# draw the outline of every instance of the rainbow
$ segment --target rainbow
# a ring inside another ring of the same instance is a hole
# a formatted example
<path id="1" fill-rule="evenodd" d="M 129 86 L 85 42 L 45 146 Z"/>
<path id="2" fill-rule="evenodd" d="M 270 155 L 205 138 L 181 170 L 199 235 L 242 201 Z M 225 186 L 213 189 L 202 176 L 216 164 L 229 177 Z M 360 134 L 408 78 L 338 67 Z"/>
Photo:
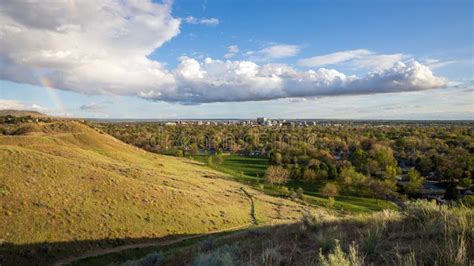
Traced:
<path id="1" fill-rule="evenodd" d="M 51 80 L 45 76 L 40 76 L 39 80 L 43 88 L 45 88 L 45 89 L 54 105 L 56 109 L 57 109 L 61 112 L 61 116 L 67 113 L 66 108 L 65 108 L 63 103 L 56 90 Z"/>

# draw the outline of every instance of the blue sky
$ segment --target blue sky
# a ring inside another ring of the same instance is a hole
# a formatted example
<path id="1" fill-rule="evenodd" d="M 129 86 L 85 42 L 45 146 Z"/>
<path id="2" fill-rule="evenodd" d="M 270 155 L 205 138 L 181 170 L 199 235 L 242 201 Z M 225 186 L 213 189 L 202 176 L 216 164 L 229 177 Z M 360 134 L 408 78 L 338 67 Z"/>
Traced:
<path id="1" fill-rule="evenodd" d="M 119 17 L 98 11 L 95 4 L 73 7 L 42 4 L 39 8 L 28 4 L 6 1 L 0 19 L 4 26 L 0 29 L 0 79 L 0 108 L 33 109 L 56 115 L 111 118 L 252 118 L 259 116 L 294 118 L 474 119 L 473 37 L 473 1 L 181 1 L 177 0 L 172 3 L 134 4 L 106 3 Z M 26 8 L 32 10 L 30 17 L 15 11 Z M 98 20 L 90 20 L 86 15 L 97 11 Z M 98 28 L 97 32 L 88 32 L 91 27 Z M 112 32 L 111 38 L 101 37 Z"/>

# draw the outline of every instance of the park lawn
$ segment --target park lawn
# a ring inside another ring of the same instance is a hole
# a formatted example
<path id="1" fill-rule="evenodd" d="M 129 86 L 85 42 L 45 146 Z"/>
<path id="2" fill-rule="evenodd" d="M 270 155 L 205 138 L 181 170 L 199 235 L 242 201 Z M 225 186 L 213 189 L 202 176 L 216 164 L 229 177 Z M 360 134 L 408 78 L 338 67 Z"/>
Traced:
<path id="1" fill-rule="evenodd" d="M 224 160 L 222 164 L 213 163 L 210 167 L 214 169 L 230 175 L 236 180 L 242 183 L 253 185 L 254 188 L 261 190 L 270 195 L 284 197 L 288 197 L 290 193 L 287 191 L 296 190 L 301 187 L 304 191 L 304 198 L 306 202 L 319 206 L 326 207 L 328 203 L 328 198 L 319 193 L 326 182 L 319 182 L 315 184 L 308 184 L 294 179 L 286 184 L 287 190 L 283 187 L 271 186 L 265 184 L 264 178 L 266 170 L 269 165 L 268 159 L 263 157 L 247 157 L 233 154 L 231 155 L 222 155 Z M 335 197 L 334 208 L 345 211 L 354 212 L 368 212 L 379 211 L 385 209 L 397 209 L 397 206 L 389 201 L 343 194 Z M 209 155 L 200 155 L 194 156 L 191 158 L 206 164 L 208 163 Z"/>
<path id="2" fill-rule="evenodd" d="M 266 170 L 268 166 L 268 159 L 261 157 L 247 157 L 236 155 L 223 155 L 224 161 L 222 164 L 217 164 L 214 159 L 214 163 L 210 167 L 221 172 L 228 174 L 232 176 L 239 181 L 245 183 L 254 185 L 259 183 L 263 183 L 263 178 L 265 174 Z M 198 155 L 191 158 L 206 164 L 207 164 L 209 156 L 207 155 Z"/>

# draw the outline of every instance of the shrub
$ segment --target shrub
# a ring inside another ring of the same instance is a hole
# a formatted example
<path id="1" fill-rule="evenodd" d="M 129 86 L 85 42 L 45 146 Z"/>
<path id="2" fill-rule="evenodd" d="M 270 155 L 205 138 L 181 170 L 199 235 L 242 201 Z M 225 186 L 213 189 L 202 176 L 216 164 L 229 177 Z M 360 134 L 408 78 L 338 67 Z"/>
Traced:
<path id="1" fill-rule="evenodd" d="M 349 254 L 346 254 L 341 248 L 338 241 L 336 241 L 336 245 L 334 251 L 326 256 L 325 256 L 320 252 L 319 260 L 319 264 L 323 266 L 360 266 L 364 265 L 364 257 L 359 255 L 358 251 L 356 246 L 352 244 L 349 249 Z"/>
<path id="2" fill-rule="evenodd" d="M 215 160 L 217 164 L 222 164 L 224 162 L 224 158 L 222 154 L 219 154 L 215 156 Z"/>
<path id="3" fill-rule="evenodd" d="M 470 207 L 474 207 L 474 195 L 468 195 L 464 197 L 462 201 L 461 201 L 464 206 Z"/>
<path id="4" fill-rule="evenodd" d="M 121 264 L 121 266 L 153 266 L 163 262 L 164 258 L 165 259 L 164 255 L 160 252 L 156 252 L 149 254 L 145 257 L 139 260 L 129 261 L 127 261 Z"/>
<path id="5" fill-rule="evenodd" d="M 212 156 L 209 156 L 207 162 L 208 166 L 213 166 L 213 161 Z"/>
<path id="6" fill-rule="evenodd" d="M 261 256 L 262 260 L 262 265 L 270 266 L 273 265 L 280 265 L 283 260 L 283 256 L 281 255 L 276 247 L 271 247 L 273 248 L 265 248 L 263 251 Z"/>
<path id="7" fill-rule="evenodd" d="M 304 196 L 304 190 L 300 187 L 299 187 L 296 192 L 298 198 L 303 200 Z"/>
<path id="8" fill-rule="evenodd" d="M 213 251 L 199 254 L 193 261 L 192 265 L 199 266 L 219 266 L 236 265 L 239 260 L 239 249 L 234 246 L 225 245 Z"/>
<path id="9" fill-rule="evenodd" d="M 319 231 L 316 235 L 315 241 L 320 248 L 323 252 L 328 252 L 335 248 L 338 242 L 337 243 L 338 234 L 337 236 L 337 231 L 335 227 L 331 227 L 328 229 L 323 231 Z"/>
<path id="10" fill-rule="evenodd" d="M 381 243 L 383 239 L 383 235 L 384 233 L 385 227 L 383 223 L 375 223 L 374 225 L 370 226 L 366 233 L 365 233 L 364 237 L 361 238 L 361 247 L 362 249 L 367 255 L 372 256 L 376 254 L 377 250 Z"/>
<path id="11" fill-rule="evenodd" d="M 418 201 L 407 202 L 405 205 L 404 211 L 409 221 L 420 227 L 426 226 L 429 222 L 430 223 L 441 221 L 440 219 L 448 216 L 449 215 L 448 211 L 448 207 L 444 205 L 437 205 L 435 201 L 417 200 Z"/>
<path id="12" fill-rule="evenodd" d="M 211 236 L 209 236 L 206 240 L 202 241 L 200 245 L 200 251 L 203 252 L 207 252 L 212 250 L 214 246 L 214 238 Z"/>
<path id="13" fill-rule="evenodd" d="M 333 208 L 335 204 L 335 200 L 334 197 L 329 197 L 327 204 L 327 205 L 329 208 Z"/>

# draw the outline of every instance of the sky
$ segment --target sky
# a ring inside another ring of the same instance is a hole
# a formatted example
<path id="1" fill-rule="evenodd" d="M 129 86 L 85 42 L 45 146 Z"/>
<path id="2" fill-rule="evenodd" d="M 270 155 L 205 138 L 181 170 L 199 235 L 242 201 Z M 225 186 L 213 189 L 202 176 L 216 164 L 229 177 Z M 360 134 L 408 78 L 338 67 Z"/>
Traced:
<path id="1" fill-rule="evenodd" d="M 96 118 L 138 118 L 161 119 L 210 118 L 252 118 L 263 116 L 274 118 L 358 119 L 474 119 L 474 86 L 473 1 L 346 0 L 326 1 L 177 0 L 173 1 L 123 0 L 43 1 L 38 2 L 5 0 L 0 3 L 0 109 L 19 109 L 40 111 L 51 115 Z"/>

